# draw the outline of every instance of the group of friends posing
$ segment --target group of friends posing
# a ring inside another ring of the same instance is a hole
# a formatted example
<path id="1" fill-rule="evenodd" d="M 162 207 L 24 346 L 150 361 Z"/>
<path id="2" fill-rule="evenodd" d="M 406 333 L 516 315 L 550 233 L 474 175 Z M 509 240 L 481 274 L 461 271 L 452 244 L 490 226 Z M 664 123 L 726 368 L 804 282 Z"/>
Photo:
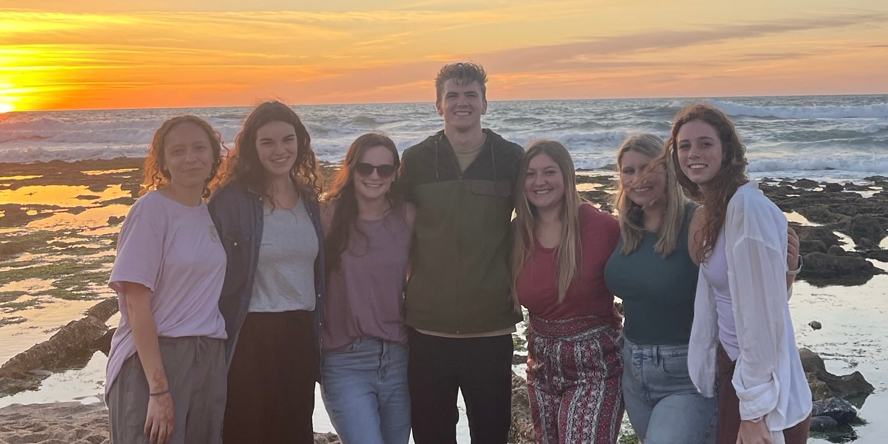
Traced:
<path id="1" fill-rule="evenodd" d="M 462 392 L 473 444 L 506 443 L 510 429 L 512 334 L 527 309 L 527 387 L 537 443 L 616 443 L 624 410 L 643 443 L 793 444 L 806 442 L 812 401 L 796 346 L 788 304 L 792 280 L 799 269 L 798 241 L 780 210 L 747 178 L 745 150 L 729 117 L 709 104 L 691 104 L 677 113 L 668 141 L 646 133 L 628 138 L 617 151 L 619 186 L 615 196 L 616 218 L 584 201 L 577 192 L 575 168 L 567 149 L 558 141 L 540 140 L 524 149 L 480 125 L 487 108 L 485 71 L 474 63 L 444 65 L 436 77 L 436 107 L 445 128 L 399 155 L 391 138 L 372 132 L 352 142 L 330 188 L 320 201 L 316 160 L 307 130 L 291 107 L 275 101 L 259 104 L 247 118 L 227 158 L 218 133 L 200 117 L 182 116 L 167 120 L 154 135 L 145 164 L 144 194 L 133 206 L 121 229 L 110 285 L 119 294 L 121 317 L 108 362 L 106 389 L 113 443 L 311 443 L 315 385 L 320 380 L 325 409 L 344 444 L 405 444 L 412 434 L 416 443 L 456 443 L 457 393 Z M 614 305 L 614 294 L 623 299 L 626 324 Z"/>

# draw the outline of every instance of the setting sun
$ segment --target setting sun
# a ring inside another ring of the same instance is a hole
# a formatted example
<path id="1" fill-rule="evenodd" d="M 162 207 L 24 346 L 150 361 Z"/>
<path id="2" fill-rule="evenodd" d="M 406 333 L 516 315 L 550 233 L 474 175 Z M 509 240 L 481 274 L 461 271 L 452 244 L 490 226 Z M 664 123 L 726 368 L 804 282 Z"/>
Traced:
<path id="1" fill-rule="evenodd" d="M 0 104 L 0 114 L 14 111 L 15 107 L 11 104 Z"/>

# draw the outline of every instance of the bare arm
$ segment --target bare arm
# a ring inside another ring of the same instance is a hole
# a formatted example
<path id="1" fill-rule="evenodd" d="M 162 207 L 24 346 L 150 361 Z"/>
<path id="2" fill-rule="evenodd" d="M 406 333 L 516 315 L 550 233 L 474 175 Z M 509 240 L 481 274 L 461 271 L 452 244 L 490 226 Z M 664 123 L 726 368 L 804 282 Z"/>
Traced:
<path id="1" fill-rule="evenodd" d="M 127 312 L 133 334 L 136 349 L 148 382 L 149 392 L 148 411 L 144 428 L 144 432 L 152 443 L 165 444 L 171 440 L 174 428 L 174 413 L 173 402 L 161 357 L 156 324 L 149 304 L 154 293 L 143 285 L 130 282 L 124 282 L 124 290 Z"/>

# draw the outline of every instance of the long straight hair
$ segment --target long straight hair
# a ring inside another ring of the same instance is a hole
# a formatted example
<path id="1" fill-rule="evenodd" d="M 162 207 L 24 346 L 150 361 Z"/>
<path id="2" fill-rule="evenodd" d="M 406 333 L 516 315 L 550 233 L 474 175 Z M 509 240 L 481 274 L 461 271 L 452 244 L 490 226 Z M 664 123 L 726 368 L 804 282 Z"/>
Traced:
<path id="1" fill-rule="evenodd" d="M 624 154 L 631 151 L 650 157 L 651 161 L 635 180 L 643 180 L 650 175 L 665 174 L 665 210 L 662 223 L 657 233 L 657 240 L 653 249 L 665 259 L 675 251 L 685 218 L 688 200 L 676 181 L 672 165 L 662 159 L 665 142 L 656 135 L 646 133 L 628 137 L 618 149 L 617 162 L 618 173 L 622 176 L 622 162 Z M 643 208 L 632 201 L 628 196 L 621 179 L 613 202 L 619 214 L 618 218 L 623 244 L 621 254 L 625 256 L 635 251 L 643 239 L 645 234 Z"/>
<path id="2" fill-rule="evenodd" d="M 535 248 L 534 229 L 539 214 L 537 208 L 528 201 L 525 191 L 525 182 L 530 161 L 538 155 L 547 155 L 560 167 L 564 184 L 564 201 L 561 214 L 562 228 L 560 243 L 556 249 L 557 265 L 557 281 L 558 303 L 562 302 L 570 285 L 581 266 L 582 256 L 582 245 L 579 215 L 579 208 L 583 201 L 577 192 L 575 167 L 568 151 L 561 143 L 551 140 L 538 140 L 530 143 L 522 162 L 516 189 L 516 213 L 512 260 L 512 291 L 513 301 L 516 307 L 520 306 L 517 293 L 517 283 L 527 264 L 533 256 Z"/>
<path id="3" fill-rule="evenodd" d="M 358 137 L 350 146 L 343 161 L 342 165 L 335 177 L 330 190 L 325 196 L 325 200 L 334 207 L 330 233 L 325 241 L 326 255 L 326 271 L 329 273 L 341 267 L 341 257 L 348 247 L 353 228 L 359 234 L 363 234 L 357 224 L 359 213 L 354 183 L 355 168 L 367 150 L 373 147 L 381 146 L 388 149 L 393 157 L 393 165 L 395 169 L 395 177 L 390 189 L 385 196 L 389 203 L 389 211 L 396 211 L 402 202 L 402 197 L 399 191 L 397 174 L 400 164 L 398 151 L 393 141 L 384 134 L 376 133 L 369 133 Z"/>
<path id="4" fill-rule="evenodd" d="M 738 188 L 749 181 L 745 171 L 747 160 L 745 156 L 745 149 L 730 118 L 713 104 L 690 104 L 679 110 L 675 117 L 665 156 L 672 165 L 678 182 L 686 189 L 691 196 L 703 202 L 704 221 L 699 234 L 702 238 L 702 248 L 700 252 L 692 252 L 700 262 L 706 261 L 711 254 L 721 229 L 725 222 L 728 204 Z M 694 120 L 699 120 L 712 126 L 718 134 L 722 147 L 722 160 L 720 169 L 710 185 L 711 192 L 703 194 L 698 185 L 692 182 L 680 169 L 678 157 L 678 133 L 683 125 Z"/>

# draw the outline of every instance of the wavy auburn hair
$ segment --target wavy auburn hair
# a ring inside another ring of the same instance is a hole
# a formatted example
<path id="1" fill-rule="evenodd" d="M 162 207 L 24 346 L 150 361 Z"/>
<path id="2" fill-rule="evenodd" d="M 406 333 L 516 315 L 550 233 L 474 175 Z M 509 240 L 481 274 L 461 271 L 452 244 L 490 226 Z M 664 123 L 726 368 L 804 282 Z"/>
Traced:
<path id="1" fill-rule="evenodd" d="M 381 146 L 391 152 L 395 170 L 393 182 L 390 189 L 385 196 L 389 203 L 390 207 L 387 211 L 395 211 L 400 208 L 403 201 L 402 195 L 399 191 L 397 173 L 400 166 L 399 156 L 395 143 L 386 135 L 379 133 L 369 133 L 358 137 L 350 146 L 343 161 L 342 165 L 335 177 L 330 190 L 326 195 L 325 199 L 329 205 L 333 205 L 334 211 L 331 224 L 331 230 L 325 241 L 325 249 L 326 269 L 328 273 L 337 269 L 341 266 L 341 256 L 348 247 L 353 227 L 358 234 L 363 234 L 357 224 L 359 212 L 354 182 L 356 164 L 360 162 L 365 152 L 371 148 Z"/>
<path id="2" fill-rule="evenodd" d="M 197 125 L 207 134 L 213 154 L 213 162 L 210 173 L 205 182 L 202 198 L 208 198 L 210 194 L 209 184 L 216 176 L 222 162 L 222 149 L 227 150 L 221 140 L 221 136 L 207 121 L 192 115 L 183 115 L 166 120 L 155 133 L 149 147 L 148 154 L 143 165 L 143 178 L 139 195 L 143 195 L 149 191 L 163 188 L 170 183 L 171 176 L 165 164 L 164 155 L 166 147 L 166 136 L 177 126 L 184 123 L 191 123 Z"/>
<path id="3" fill-rule="evenodd" d="M 564 201 L 560 217 L 562 222 L 561 240 L 556 250 L 557 264 L 557 280 L 558 302 L 562 302 L 569 286 L 577 272 L 581 268 L 582 247 L 579 214 L 579 208 L 583 201 L 576 190 L 576 176 L 574 164 L 568 150 L 559 142 L 552 140 L 536 140 L 529 145 L 520 167 L 520 173 L 516 186 L 516 212 L 512 260 L 512 296 L 516 308 L 520 307 L 517 295 L 517 284 L 527 264 L 535 253 L 534 228 L 536 219 L 539 215 L 537 208 L 528 201 L 525 191 L 525 184 L 530 161 L 539 155 L 548 155 L 561 169 L 564 186 Z"/>
<path id="4" fill-rule="evenodd" d="M 623 243 L 621 254 L 628 255 L 635 251 L 644 238 L 644 215 L 643 208 L 631 200 L 628 196 L 622 180 L 623 155 L 631 151 L 649 157 L 651 161 L 635 180 L 642 181 L 650 175 L 664 174 L 665 209 L 661 226 L 657 233 L 657 240 L 653 249 L 665 259 L 675 251 L 684 221 L 688 200 L 677 183 L 671 166 L 662 158 L 665 142 L 658 136 L 646 133 L 628 137 L 620 146 L 617 156 L 617 170 L 621 177 L 614 199 L 614 205 L 619 215 L 618 219 Z"/>
<path id="5" fill-rule="evenodd" d="M 745 169 L 748 163 L 745 154 L 745 149 L 730 118 L 722 111 L 713 105 L 705 103 L 697 103 L 684 106 L 675 116 L 670 137 L 666 144 L 667 150 L 665 154 L 667 162 L 671 163 L 678 182 L 694 199 L 703 203 L 703 224 L 700 232 L 693 235 L 702 237 L 702 249 L 698 252 L 692 252 L 700 262 L 707 260 L 711 254 L 720 231 L 724 225 L 728 204 L 738 188 L 749 181 Z M 719 171 L 707 186 L 707 192 L 703 193 L 698 185 L 691 181 L 681 169 L 678 157 L 678 134 L 684 124 L 698 120 L 704 122 L 715 129 L 722 147 L 722 159 Z"/>
<path id="6" fill-rule="evenodd" d="M 258 105 L 245 120 L 242 131 L 237 135 L 234 148 L 224 163 L 220 176 L 213 188 L 232 182 L 262 190 L 263 195 L 273 204 L 274 185 L 267 175 L 259 159 L 256 146 L 258 130 L 267 123 L 278 121 L 292 125 L 295 130 L 298 148 L 295 162 L 290 172 L 290 178 L 300 190 L 320 194 L 320 188 L 317 182 L 317 160 L 311 145 L 310 135 L 299 117 L 292 108 L 278 101 L 267 101 Z"/>

